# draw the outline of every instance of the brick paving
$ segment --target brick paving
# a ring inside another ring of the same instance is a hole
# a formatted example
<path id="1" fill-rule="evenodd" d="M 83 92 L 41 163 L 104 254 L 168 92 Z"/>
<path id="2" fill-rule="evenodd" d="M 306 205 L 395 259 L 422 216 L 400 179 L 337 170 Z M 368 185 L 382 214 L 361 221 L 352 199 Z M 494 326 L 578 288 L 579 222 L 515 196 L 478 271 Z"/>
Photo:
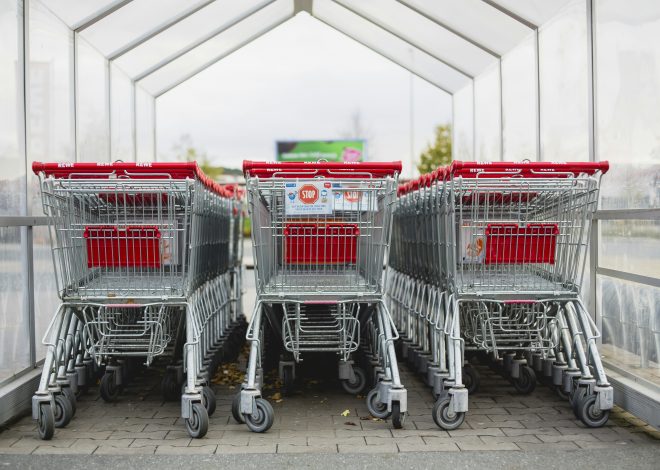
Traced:
<path id="1" fill-rule="evenodd" d="M 605 428 L 589 429 L 576 420 L 567 403 L 541 385 L 529 396 L 518 395 L 509 383 L 486 368 L 479 367 L 482 378 L 481 391 L 470 398 L 470 409 L 463 427 L 454 431 L 443 431 L 434 424 L 431 416 L 432 398 L 423 383 L 402 365 L 402 378 L 409 392 L 409 413 L 403 430 L 392 430 L 389 422 L 374 420 L 368 414 L 364 400 L 345 394 L 334 380 L 305 380 L 293 396 L 278 398 L 274 390 L 266 391 L 276 412 L 275 422 L 269 433 L 252 434 L 245 425 L 235 423 L 230 415 L 230 402 L 238 387 L 229 385 L 215 385 L 218 403 L 217 412 L 211 417 L 208 436 L 197 440 L 189 438 L 179 417 L 179 403 L 161 401 L 159 390 L 159 373 L 155 370 L 146 370 L 132 381 L 116 404 L 103 403 L 95 388 L 79 400 L 77 414 L 67 428 L 57 430 L 52 441 L 42 441 L 37 438 L 35 422 L 28 416 L 8 426 L 0 434 L 0 454 L 159 454 L 356 453 L 459 452 L 498 450 L 517 451 L 594 449 L 621 446 L 659 446 L 660 433 L 633 416 L 617 408 Z"/>

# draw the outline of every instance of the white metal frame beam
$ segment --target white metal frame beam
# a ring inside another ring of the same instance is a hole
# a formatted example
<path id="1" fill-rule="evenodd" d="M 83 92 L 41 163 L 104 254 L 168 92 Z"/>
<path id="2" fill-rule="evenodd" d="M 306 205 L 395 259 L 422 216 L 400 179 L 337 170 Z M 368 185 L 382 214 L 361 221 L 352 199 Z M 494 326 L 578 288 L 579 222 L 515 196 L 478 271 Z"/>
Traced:
<path id="1" fill-rule="evenodd" d="M 375 49 L 349 33 L 319 17 L 314 16 L 315 19 L 352 40 L 360 44 L 375 53 L 397 65 L 433 86 L 453 96 L 454 92 L 450 91 L 434 82 L 403 64 L 394 58 L 384 52 Z"/>
<path id="2" fill-rule="evenodd" d="M 339 6 L 352 13 L 358 17 L 383 30 L 405 43 L 420 50 L 434 59 L 468 78 L 474 78 L 474 75 L 468 72 L 461 67 L 453 63 L 439 57 L 425 48 L 424 46 L 415 41 L 408 39 L 393 31 L 387 26 L 383 24 L 379 21 L 369 17 L 361 12 L 357 11 L 343 2 L 332 0 L 334 4 Z"/>
<path id="3" fill-rule="evenodd" d="M 229 50 L 213 58 L 176 81 L 154 94 L 155 99 L 170 91 L 201 72 L 208 68 L 259 38 L 292 18 L 294 16 L 292 15 L 270 25 L 262 30 L 252 35 L 234 46 Z"/>
<path id="4" fill-rule="evenodd" d="M 481 0 L 485 3 L 515 20 L 533 30 L 538 29 L 539 26 L 515 13 L 499 4 L 496 0 Z"/>
<path id="5" fill-rule="evenodd" d="M 132 79 L 137 82 L 142 80 L 190 51 L 214 38 L 225 31 L 241 22 L 259 11 L 276 2 L 278 0 L 270 0 L 265 3 L 261 4 L 249 9 L 239 17 L 228 24 L 213 30 L 184 47 L 175 53 L 167 57 L 151 67 L 145 70 Z"/>
<path id="6" fill-rule="evenodd" d="M 84 30 L 90 27 L 99 21 L 131 2 L 133 0 L 115 0 L 104 8 L 85 18 L 71 27 L 74 32 L 79 33 Z"/>
<path id="7" fill-rule="evenodd" d="M 442 21 L 423 10 L 410 3 L 409 0 L 394 0 L 405 6 L 419 15 L 466 41 L 476 47 L 498 59 L 502 56 L 501 55 L 482 43 L 466 35 Z"/>
<path id="8" fill-rule="evenodd" d="M 107 57 L 108 61 L 113 61 L 127 53 L 171 27 L 191 16 L 217 0 L 202 0 L 164 22 L 152 30 L 149 31 L 112 52 Z"/>

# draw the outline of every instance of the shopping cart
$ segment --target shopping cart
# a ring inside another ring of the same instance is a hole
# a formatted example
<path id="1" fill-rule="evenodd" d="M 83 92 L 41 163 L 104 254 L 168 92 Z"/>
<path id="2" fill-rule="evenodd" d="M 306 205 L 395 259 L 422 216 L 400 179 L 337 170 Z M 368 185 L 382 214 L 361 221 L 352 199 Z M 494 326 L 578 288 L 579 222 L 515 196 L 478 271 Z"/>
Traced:
<path id="1" fill-rule="evenodd" d="M 35 163 L 32 169 L 40 178 L 44 211 L 50 221 L 49 227 L 58 292 L 62 302 L 43 337 L 48 349 L 39 387 L 33 398 L 33 417 L 38 420 L 41 439 L 51 439 L 54 427 L 66 426 L 75 413 L 75 393 L 95 382 L 97 372 L 101 371 L 100 394 L 107 402 L 117 399 L 138 357 L 148 366 L 161 357 L 169 361 L 162 385 L 164 398 L 181 400 L 183 418 L 191 437 L 202 437 L 208 429 L 208 418 L 215 408 L 215 398 L 209 381 L 227 340 L 240 321 L 239 303 L 240 279 L 233 274 L 240 265 L 239 252 L 233 248 L 240 244 L 231 228 L 241 224 L 242 211 L 237 191 L 223 187 L 207 178 L 195 163 L 122 163 L 106 164 L 84 163 Z"/>
<path id="2" fill-rule="evenodd" d="M 254 252 L 257 298 L 247 335 L 251 347 L 245 383 L 233 402 L 232 411 L 237 421 L 244 421 L 253 432 L 264 432 L 272 425 L 273 409 L 261 396 L 263 377 L 262 361 L 269 333 L 280 339 L 285 353 L 278 365 L 285 391 L 290 391 L 295 377 L 295 365 L 306 353 L 333 352 L 339 356 L 339 378 L 346 392 L 359 394 L 367 384 L 366 371 L 354 363 L 353 355 L 360 347 L 362 330 L 375 343 L 365 350 L 376 370 L 377 383 L 368 402 L 373 412 L 384 417 L 391 415 L 395 426 L 401 426 L 407 409 L 406 392 L 400 382 L 393 343 L 397 336 L 388 309 L 383 302 L 384 264 L 390 237 L 392 208 L 401 163 L 275 163 L 246 161 L 243 166 L 246 179 Z"/>
<path id="3" fill-rule="evenodd" d="M 476 390 L 480 381 L 475 369 L 464 363 L 464 352 L 490 353 L 521 393 L 530 393 L 535 387 L 537 373 L 569 395 L 576 415 L 590 427 L 602 426 L 607 420 L 612 404 L 612 389 L 607 381 L 596 346 L 599 333 L 579 296 L 589 238 L 591 217 L 596 208 L 601 175 L 608 170 L 608 163 L 493 163 L 456 162 L 403 188 L 396 213 L 391 267 L 397 274 L 390 277 L 395 283 L 390 301 L 397 321 L 403 321 L 403 349 L 410 350 L 413 360 L 421 363 L 438 398 L 433 417 L 442 428 L 451 429 L 460 425 L 467 410 L 467 389 Z M 435 311 L 427 307 L 428 292 L 436 288 L 443 292 L 434 296 L 443 300 L 433 304 Z M 412 218 L 405 223 L 426 226 L 412 233 L 401 226 L 406 217 Z M 426 334 L 429 329 L 441 332 L 445 344 L 435 343 L 437 335 Z M 429 267 L 424 260 L 440 261 L 439 268 Z M 434 211 L 442 215 L 437 222 L 428 217 Z M 422 257 L 406 256 L 412 251 L 420 252 Z M 431 342 L 419 340 L 424 335 L 432 338 Z"/>

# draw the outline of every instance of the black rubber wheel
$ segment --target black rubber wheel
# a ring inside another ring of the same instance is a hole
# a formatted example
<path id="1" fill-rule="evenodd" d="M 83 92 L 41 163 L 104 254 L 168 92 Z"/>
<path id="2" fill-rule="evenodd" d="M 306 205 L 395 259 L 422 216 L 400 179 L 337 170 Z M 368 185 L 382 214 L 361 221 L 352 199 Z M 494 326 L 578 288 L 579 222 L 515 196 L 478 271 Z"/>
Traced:
<path id="1" fill-rule="evenodd" d="M 555 391 L 560 398 L 568 401 L 570 398 L 570 394 L 563 391 L 563 385 L 558 385 L 560 386 L 554 386 Z"/>
<path id="2" fill-rule="evenodd" d="M 448 431 L 457 429 L 459 427 L 463 424 L 465 417 L 465 412 L 450 412 L 450 398 L 445 398 L 435 402 L 432 412 L 432 416 L 435 423 L 441 428 Z"/>
<path id="3" fill-rule="evenodd" d="M 389 417 L 391 413 L 387 409 L 387 404 L 378 402 L 376 398 L 377 396 L 377 389 L 372 389 L 368 394 L 366 399 L 367 407 L 369 412 L 374 418 L 385 419 Z"/>
<path id="4" fill-rule="evenodd" d="M 74 417 L 77 409 L 77 400 L 76 395 L 72 390 L 70 387 L 64 387 L 60 390 L 62 390 L 62 394 L 70 401 L 71 406 L 73 415 Z"/>
<path id="5" fill-rule="evenodd" d="M 192 408 L 192 417 L 184 419 L 187 432 L 193 438 L 201 438 L 205 436 L 208 430 L 209 421 L 209 417 L 205 407 L 202 403 L 193 403 Z"/>
<path id="6" fill-rule="evenodd" d="M 342 387 L 346 392 L 350 394 L 357 395 L 361 393 L 364 389 L 367 383 L 366 377 L 365 373 L 363 369 L 359 367 L 353 367 L 355 377 L 353 381 L 347 380 L 341 380 Z"/>
<path id="7" fill-rule="evenodd" d="M 272 425 L 274 421 L 274 410 L 268 401 L 262 398 L 255 398 L 256 413 L 244 415 L 245 422 L 251 432 L 261 433 L 266 432 Z"/>
<path id="8" fill-rule="evenodd" d="M 73 416 L 71 404 L 67 397 L 61 394 L 56 394 L 58 395 L 54 395 L 55 406 L 54 413 L 54 424 L 56 428 L 62 428 L 67 426 L 70 422 Z"/>
<path id="9" fill-rule="evenodd" d="M 110 372 L 103 375 L 100 384 L 100 395 L 104 401 L 110 403 L 115 401 L 118 397 L 120 392 L 119 388 L 115 383 L 114 372 Z"/>
<path id="10" fill-rule="evenodd" d="M 215 394 L 213 390 L 208 386 L 204 386 L 201 388 L 202 400 L 205 408 L 209 417 L 213 415 L 216 410 L 217 403 Z"/>
<path id="11" fill-rule="evenodd" d="M 177 382 L 175 373 L 167 372 L 163 377 L 161 384 L 161 392 L 164 400 L 169 401 L 176 401 L 180 399 L 181 395 L 181 387 Z"/>
<path id="12" fill-rule="evenodd" d="M 462 373 L 463 377 L 463 384 L 467 388 L 469 396 L 470 395 L 477 393 L 479 389 L 480 383 L 480 376 L 477 370 L 473 367 L 468 365 L 463 367 Z"/>
<path id="13" fill-rule="evenodd" d="M 569 395 L 569 402 L 574 414 L 577 419 L 581 419 L 581 415 L 580 404 L 581 400 L 587 395 L 587 389 L 583 387 L 579 387 L 574 390 L 574 392 Z"/>
<path id="14" fill-rule="evenodd" d="M 38 429 L 39 438 L 43 440 L 51 440 L 54 434 L 55 422 L 54 413 L 52 407 L 50 403 L 41 403 L 39 406 Z"/>
<path id="15" fill-rule="evenodd" d="M 233 396 L 231 407 L 231 412 L 233 417 L 235 421 L 241 424 L 245 423 L 243 416 L 240 411 L 240 406 L 241 392 L 239 392 Z"/>
<path id="16" fill-rule="evenodd" d="M 284 366 L 282 369 L 282 392 L 285 396 L 289 396 L 293 392 L 294 384 L 294 372 L 292 366 Z"/>
<path id="17" fill-rule="evenodd" d="M 392 424 L 395 429 L 401 429 L 405 421 L 405 412 L 400 412 L 400 402 L 396 401 L 392 401 Z"/>
<path id="18" fill-rule="evenodd" d="M 520 367 L 519 373 L 519 377 L 515 379 L 512 379 L 514 387 L 520 394 L 530 394 L 535 390 L 536 386 L 536 375 L 534 371 L 531 367 L 525 365 Z"/>
<path id="19" fill-rule="evenodd" d="M 83 385 L 78 385 L 77 390 L 75 394 L 76 398 L 77 399 L 84 395 L 88 393 L 89 389 L 89 385 L 87 384 Z"/>
<path id="20" fill-rule="evenodd" d="M 595 405 L 597 399 L 597 395 L 586 395 L 578 399 L 578 408 L 579 418 L 588 428 L 599 428 L 605 425 L 609 418 L 610 410 L 598 410 Z"/>

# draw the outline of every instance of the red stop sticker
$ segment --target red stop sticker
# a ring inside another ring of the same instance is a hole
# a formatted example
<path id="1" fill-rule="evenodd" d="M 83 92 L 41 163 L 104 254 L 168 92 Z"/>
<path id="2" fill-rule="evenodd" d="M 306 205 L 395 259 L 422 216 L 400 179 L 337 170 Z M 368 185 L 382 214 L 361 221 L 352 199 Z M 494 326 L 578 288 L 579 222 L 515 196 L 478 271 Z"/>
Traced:
<path id="1" fill-rule="evenodd" d="M 316 203 L 319 198 L 319 191 L 314 185 L 306 184 L 299 188 L 298 196 L 301 202 L 305 204 L 312 204 Z"/>
<path id="2" fill-rule="evenodd" d="M 344 198 L 347 202 L 354 203 L 358 202 L 360 197 L 360 193 L 357 191 L 345 191 L 344 194 Z"/>

